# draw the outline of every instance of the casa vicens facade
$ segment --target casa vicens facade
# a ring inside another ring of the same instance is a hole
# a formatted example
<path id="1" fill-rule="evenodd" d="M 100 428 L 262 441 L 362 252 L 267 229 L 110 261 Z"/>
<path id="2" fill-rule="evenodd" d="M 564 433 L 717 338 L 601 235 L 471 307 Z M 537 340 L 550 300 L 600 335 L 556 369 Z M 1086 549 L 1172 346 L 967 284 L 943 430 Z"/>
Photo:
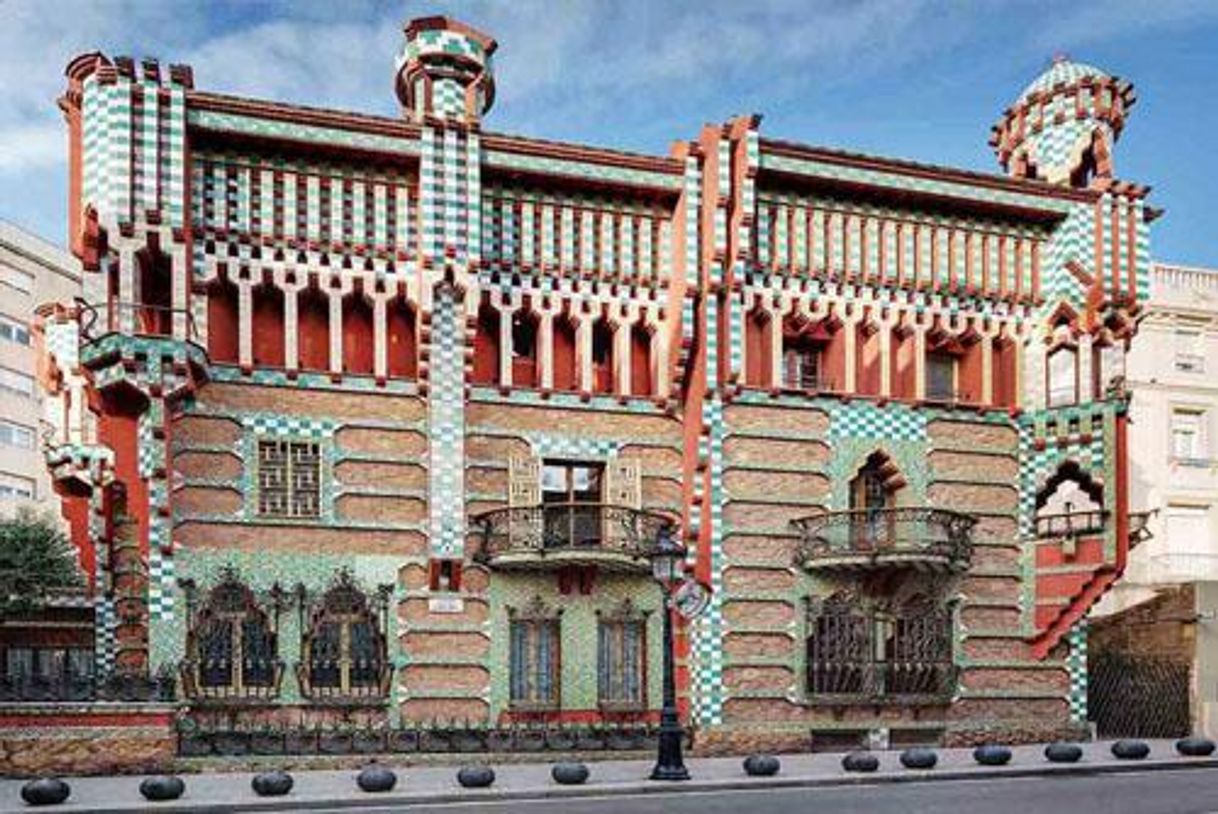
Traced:
<path id="1" fill-rule="evenodd" d="M 71 142 L 71 245 L 105 294 L 95 303 L 44 308 L 45 381 L 62 397 L 61 434 L 48 453 L 95 600 L 95 678 L 143 676 L 180 731 L 325 732 L 340 728 L 432 731 L 521 748 L 569 733 L 638 732 L 659 716 L 660 593 L 646 561 L 657 536 L 671 532 L 689 548 L 688 572 L 710 595 L 706 612 L 678 625 L 676 649 L 681 710 L 698 749 L 1077 736 L 1086 717 L 1085 640 L 1078 623 L 1120 574 L 1143 521 L 1128 505 L 1123 355 L 1134 333 L 1148 266 L 1148 188 L 1115 177 L 1115 146 L 1135 97 L 1129 83 L 1077 62 L 1057 60 L 1005 110 L 991 137 L 1005 176 L 827 150 L 765 136 L 757 115 L 708 126 L 656 157 L 499 134 L 483 124 L 494 100 L 493 38 L 449 18 L 409 22 L 395 77 L 400 119 L 217 95 L 197 88 L 189 67 L 87 54 L 70 62 L 62 105 Z"/>

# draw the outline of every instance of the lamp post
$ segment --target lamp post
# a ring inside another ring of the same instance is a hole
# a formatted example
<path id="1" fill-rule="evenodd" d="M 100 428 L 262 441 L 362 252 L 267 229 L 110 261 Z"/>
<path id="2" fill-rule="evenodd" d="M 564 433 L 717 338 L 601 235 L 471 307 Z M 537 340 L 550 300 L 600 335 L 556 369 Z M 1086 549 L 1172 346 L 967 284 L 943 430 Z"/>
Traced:
<path id="1" fill-rule="evenodd" d="M 651 780 L 683 781 L 691 777 L 683 762 L 682 747 L 683 732 L 678 718 L 673 657 L 673 639 L 672 618 L 673 610 L 672 587 L 682 576 L 686 549 L 672 539 L 670 527 L 666 526 L 659 531 L 651 559 L 653 576 L 661 589 L 663 600 L 662 620 L 663 624 L 663 699 L 659 735 L 657 761 L 650 776 Z"/>

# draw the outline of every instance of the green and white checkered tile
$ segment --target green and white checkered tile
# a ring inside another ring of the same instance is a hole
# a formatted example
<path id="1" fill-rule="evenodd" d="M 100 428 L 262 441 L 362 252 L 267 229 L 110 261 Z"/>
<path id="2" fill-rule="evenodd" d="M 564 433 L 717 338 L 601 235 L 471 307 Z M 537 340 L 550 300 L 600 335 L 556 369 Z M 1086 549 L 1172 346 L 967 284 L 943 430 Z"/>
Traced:
<path id="1" fill-rule="evenodd" d="M 609 459 L 617 456 L 623 444 L 620 440 L 562 436 L 543 433 L 527 433 L 526 437 L 535 455 L 542 457 L 569 457 L 577 459 Z"/>
<path id="2" fill-rule="evenodd" d="M 433 384 L 429 401 L 430 459 L 429 505 L 430 509 L 430 543 L 433 554 L 444 557 L 459 556 L 464 546 L 465 519 L 464 504 L 464 449 L 463 318 L 452 291 L 445 288 L 437 292 L 432 319 L 431 350 L 431 380 Z"/>
<path id="3" fill-rule="evenodd" d="M 289 436 L 317 440 L 322 440 L 331 437 L 337 425 L 330 419 L 316 419 L 290 415 L 267 413 L 259 413 L 243 417 L 244 426 L 256 435 L 266 435 Z"/>
<path id="4" fill-rule="evenodd" d="M 1077 722 L 1086 722 L 1088 714 L 1088 621 L 1084 618 L 1071 628 L 1066 638 L 1069 648 L 1066 658 L 1066 664 L 1069 676 L 1069 695 L 1068 700 L 1071 720 Z"/>
<path id="5" fill-rule="evenodd" d="M 914 409 L 904 405 L 891 403 L 881 407 L 869 402 L 852 402 L 843 404 L 833 404 L 830 408 L 830 438 L 868 438 L 919 441 L 926 440 L 926 415 L 924 411 Z"/>

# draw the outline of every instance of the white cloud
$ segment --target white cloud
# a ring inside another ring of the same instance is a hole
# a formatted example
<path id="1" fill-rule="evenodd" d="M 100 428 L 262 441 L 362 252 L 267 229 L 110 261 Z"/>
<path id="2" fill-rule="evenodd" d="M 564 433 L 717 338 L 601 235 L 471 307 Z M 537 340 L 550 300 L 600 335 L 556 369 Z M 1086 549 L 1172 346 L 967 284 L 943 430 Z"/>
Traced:
<path id="1" fill-rule="evenodd" d="M 529 0 L 392 4 L 363 0 L 344 2 L 194 4 L 148 0 L 0 0 L 0 217 L 23 205 L 52 212 L 58 204 L 29 205 L 30 195 L 63 201 L 62 188 L 29 189 L 26 181 L 66 162 L 62 119 L 53 102 L 63 87 L 62 69 L 73 54 L 93 49 L 192 64 L 198 88 L 301 103 L 391 114 L 397 109 L 392 90 L 393 57 L 400 43 L 400 25 L 407 17 L 446 12 L 487 31 L 501 42 L 496 66 L 499 97 L 488 126 L 544 136 L 613 138 L 612 132 L 665 127 L 682 104 L 708 119 L 755 105 L 776 108 L 806 104 L 826 88 L 854 83 L 865 93 L 869 79 L 912 68 L 918 61 L 999 33 L 993 27 L 1000 15 L 1032 21 L 1012 28 L 1008 55 L 1020 49 L 1046 55 L 1054 48 L 1125 35 L 1148 27 L 1183 25 L 1218 12 L 1213 0 L 1103 0 L 1076 3 L 1064 10 L 1056 0 L 995 0 L 970 4 L 941 0 L 720 0 L 683 4 L 649 1 Z M 695 135 L 697 121 L 681 121 L 669 135 L 675 138 Z"/>

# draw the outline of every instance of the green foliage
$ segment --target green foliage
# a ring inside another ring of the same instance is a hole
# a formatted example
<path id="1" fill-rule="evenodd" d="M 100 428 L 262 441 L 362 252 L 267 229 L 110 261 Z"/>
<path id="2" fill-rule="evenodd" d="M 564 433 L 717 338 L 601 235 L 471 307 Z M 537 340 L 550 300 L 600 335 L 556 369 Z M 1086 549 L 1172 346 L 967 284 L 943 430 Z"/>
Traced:
<path id="1" fill-rule="evenodd" d="M 84 582 L 77 564 L 75 551 L 60 529 L 48 518 L 26 510 L 9 519 L 0 520 L 0 615 L 33 611 L 41 607 L 49 595 L 61 590 L 80 587 Z"/>

